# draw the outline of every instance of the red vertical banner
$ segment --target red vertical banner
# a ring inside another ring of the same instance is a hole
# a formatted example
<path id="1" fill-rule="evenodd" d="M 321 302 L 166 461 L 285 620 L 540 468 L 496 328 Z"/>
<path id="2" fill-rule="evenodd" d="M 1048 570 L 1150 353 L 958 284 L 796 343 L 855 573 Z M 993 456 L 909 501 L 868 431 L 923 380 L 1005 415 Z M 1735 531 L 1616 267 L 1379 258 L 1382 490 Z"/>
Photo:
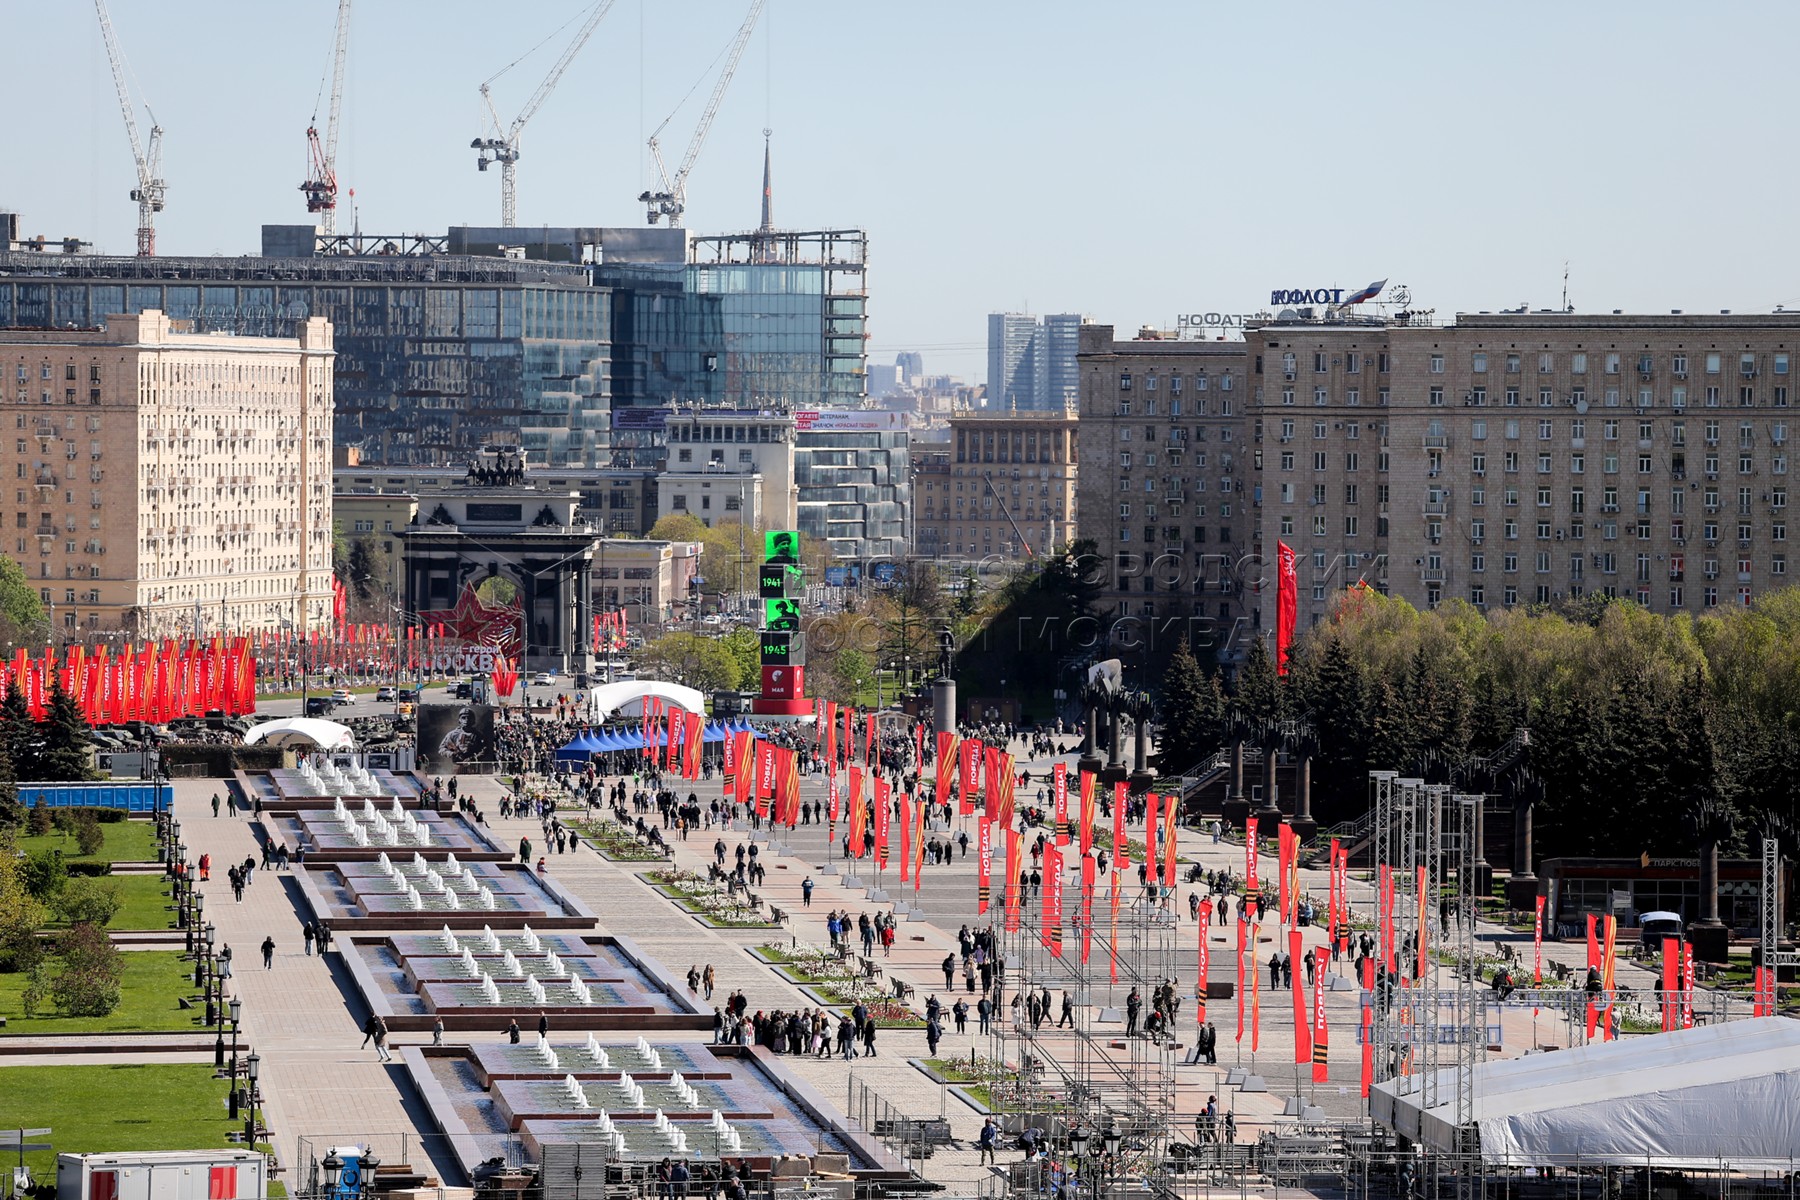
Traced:
<path id="1" fill-rule="evenodd" d="M 922 869 L 924 862 L 926 819 L 928 805 L 923 797 L 918 797 L 914 802 L 912 843 L 913 865 L 913 884 L 916 897 L 922 882 Z"/>
<path id="2" fill-rule="evenodd" d="M 1201 902 L 1198 912 L 1197 980 L 1196 987 L 1196 1017 L 1197 1027 L 1203 1027 L 1206 1021 L 1210 959 L 1209 933 L 1213 908 L 1212 900 L 1208 899 Z"/>
<path id="3" fill-rule="evenodd" d="M 1292 827 L 1285 822 L 1278 826 L 1278 911 L 1281 922 L 1286 925 L 1294 925 L 1294 898 L 1292 893 L 1290 864 L 1294 849 L 1294 837 Z"/>
<path id="4" fill-rule="evenodd" d="M 873 766 L 878 762 L 879 738 L 876 713 L 870 712 L 865 715 L 864 748 L 864 758 L 867 765 Z"/>
<path id="5" fill-rule="evenodd" d="M 861 778 L 863 769 L 852 765 L 849 769 L 849 812 L 848 817 L 851 858 L 860 859 L 864 856 L 867 837 L 867 810 L 862 798 Z"/>
<path id="6" fill-rule="evenodd" d="M 1276 623 L 1276 666 L 1278 675 L 1285 676 L 1288 672 L 1289 651 L 1294 637 L 1297 614 L 1297 576 L 1294 550 L 1285 543 L 1277 541 L 1278 577 Z"/>
<path id="7" fill-rule="evenodd" d="M 1115 985 L 1118 981 L 1118 923 L 1120 904 L 1120 894 L 1122 873 L 1116 865 L 1111 871 L 1109 900 L 1110 908 L 1109 953 L 1109 981 Z"/>
<path id="8" fill-rule="evenodd" d="M 1043 923 L 1042 940 L 1054 957 L 1061 957 L 1063 952 L 1063 853 L 1054 846 L 1046 847 L 1044 888 L 1042 917 Z"/>
<path id="9" fill-rule="evenodd" d="M 843 718 L 843 751 L 845 759 L 848 760 L 854 757 L 854 710 L 852 706 L 847 705 L 842 708 Z"/>
<path id="10" fill-rule="evenodd" d="M 1294 1063 L 1301 1064 L 1310 1062 L 1312 1056 L 1310 1007 L 1306 991 L 1306 978 L 1302 963 L 1305 953 L 1303 932 L 1295 927 L 1288 933 L 1288 955 L 1294 1016 Z"/>
<path id="11" fill-rule="evenodd" d="M 1255 816 L 1246 817 L 1245 874 L 1247 895 L 1255 893 L 1258 889 L 1258 821 Z"/>
<path id="12" fill-rule="evenodd" d="M 826 707 L 825 736 L 825 761 L 834 769 L 838 765 L 836 716 L 837 708 L 836 703 L 828 701 Z"/>
<path id="13" fill-rule="evenodd" d="M 1397 974 L 1397 959 L 1395 913 L 1397 894 L 1391 866 L 1385 863 L 1380 866 L 1378 877 L 1380 922 L 1380 954 L 1384 968 L 1391 977 Z"/>
<path id="14" fill-rule="evenodd" d="M 1613 1040 L 1614 1034 L 1613 1007 L 1616 985 L 1615 973 L 1617 921 L 1616 917 L 1609 914 L 1604 920 L 1602 984 L 1607 1001 L 1604 1040 Z"/>
<path id="15" fill-rule="evenodd" d="M 959 758 L 958 734 L 946 731 L 937 735 L 937 753 L 934 798 L 934 803 L 941 808 L 951 804 L 956 769 Z"/>
<path id="16" fill-rule="evenodd" d="M 1154 797 L 1147 794 L 1145 809 L 1145 854 L 1148 879 L 1153 882 L 1160 880 L 1161 864 L 1158 852 L 1158 828 L 1159 806 L 1155 801 Z"/>
<path id="17" fill-rule="evenodd" d="M 978 872 L 977 883 L 978 915 L 988 913 L 991 897 L 991 876 L 993 852 L 992 841 L 992 822 L 983 814 L 978 820 L 978 832 L 977 843 L 978 857 L 977 868 Z"/>
<path id="18" fill-rule="evenodd" d="M 1129 844 L 1126 821 L 1128 792 L 1126 781 L 1117 781 L 1114 788 L 1113 809 L 1113 856 L 1118 868 L 1123 869 L 1130 867 Z"/>
<path id="19" fill-rule="evenodd" d="M 1324 1002 L 1324 965 L 1321 961 L 1315 968 L 1313 987 L 1313 1021 L 1312 1044 L 1313 1082 L 1318 1083 L 1328 1082 L 1328 1051 L 1329 1039 Z"/>
<path id="20" fill-rule="evenodd" d="M 1678 1027 L 1680 996 L 1679 938 L 1665 937 L 1662 941 L 1662 981 L 1661 998 L 1662 1002 L 1661 1027 L 1664 1032 L 1672 1031 Z"/>
<path id="21" fill-rule="evenodd" d="M 1094 773 L 1089 770 L 1080 773 L 1079 790 L 1080 851 L 1084 856 L 1091 854 L 1094 844 L 1094 828 L 1096 816 L 1096 781 Z"/>
<path id="22" fill-rule="evenodd" d="M 1600 957 L 1597 930 L 1597 915 L 1588 913 L 1586 921 L 1587 929 L 1587 971 L 1597 973 L 1600 968 Z M 1596 1034 L 1599 1012 L 1598 1006 L 1590 1000 L 1586 1006 L 1586 1036 L 1591 1040 Z"/>
<path id="23" fill-rule="evenodd" d="M 958 756 L 959 768 L 958 788 L 959 792 L 958 808 L 959 814 L 966 817 L 974 811 L 974 795 L 977 789 L 984 745 L 974 738 L 961 743 Z"/>
<path id="24" fill-rule="evenodd" d="M 1345 895 L 1339 870 L 1339 859 L 1341 848 L 1340 839 L 1334 837 L 1330 840 L 1329 855 L 1329 916 L 1328 935 L 1331 945 L 1336 946 L 1347 922 L 1344 915 Z"/>
<path id="25" fill-rule="evenodd" d="M 1084 854 L 1081 859 L 1081 940 L 1080 961 L 1084 965 L 1088 962 L 1091 950 L 1094 893 L 1097 880 L 1096 860 L 1092 854 Z"/>
<path id="26" fill-rule="evenodd" d="M 1018 829 L 1007 826 L 1005 832 L 1007 849 L 1006 858 L 1006 878 L 1004 882 L 1005 920 L 1004 928 L 1009 932 L 1016 932 L 1020 926 L 1021 885 L 1020 881 L 1021 861 L 1021 838 Z"/>
<path id="27" fill-rule="evenodd" d="M 828 770 L 828 799 L 829 841 L 835 842 L 835 827 L 840 818 L 841 808 L 841 796 L 836 765 L 832 764 Z"/>
<path id="28" fill-rule="evenodd" d="M 1541 894 L 1535 897 L 1534 942 L 1534 984 L 1542 984 L 1542 955 L 1543 933 L 1546 897 Z"/>
<path id="29" fill-rule="evenodd" d="M 1365 960 L 1363 966 L 1360 1023 L 1361 1058 L 1360 1093 L 1364 1100 L 1368 1097 L 1372 1081 L 1373 1069 L 1373 994 L 1375 965 L 1373 961 Z"/>
<path id="30" fill-rule="evenodd" d="M 1245 966 L 1245 955 L 1248 924 L 1240 915 L 1240 919 L 1235 923 L 1237 932 L 1236 961 L 1236 986 L 1235 990 L 1237 1022 L 1236 1039 L 1240 1044 L 1243 1039 L 1245 1027 L 1245 999 L 1246 989 Z"/>
<path id="31" fill-rule="evenodd" d="M 1260 1037 L 1260 982 L 1261 972 L 1258 968 L 1257 958 L 1258 940 L 1253 930 L 1249 938 L 1249 959 L 1248 968 L 1251 992 L 1251 1047 L 1253 1054 L 1258 1050 Z"/>
<path id="32" fill-rule="evenodd" d="M 1014 755 L 1001 753 L 989 762 L 990 777 L 987 781 L 990 799 L 989 812 L 1004 827 L 1010 828 L 1014 822 L 1016 776 Z"/>
<path id="33" fill-rule="evenodd" d="M 888 864 L 889 852 L 889 829 L 891 813 L 891 786 L 877 774 L 873 785 L 875 817 L 875 855 L 878 870 L 885 870 Z"/>
<path id="34" fill-rule="evenodd" d="M 1693 1028 L 1695 1019 L 1694 1005 L 1695 987 L 1695 957 L 1692 945 L 1684 945 L 1682 968 L 1682 1013 L 1681 1028 Z"/>
<path id="35" fill-rule="evenodd" d="M 912 802 L 906 793 L 900 793 L 899 800 L 900 843 L 900 878 L 903 884 L 911 879 L 912 868 Z M 879 822 L 878 824 L 878 843 L 879 841 Z"/>
<path id="36" fill-rule="evenodd" d="M 1416 868 L 1415 885 L 1418 899 L 1417 910 L 1417 941 L 1413 977 L 1418 980 L 1429 970 L 1428 943 L 1428 933 L 1430 921 L 1430 898 L 1428 888 L 1426 867 L 1421 865 Z"/>
<path id="37" fill-rule="evenodd" d="M 1178 851 L 1177 825 L 1176 820 L 1178 797 L 1175 793 L 1168 793 L 1164 801 L 1164 877 L 1172 889 L 1178 881 L 1177 865 Z M 1152 793 L 1147 799 L 1150 804 L 1155 804 L 1155 797 Z"/>
<path id="38" fill-rule="evenodd" d="M 1067 846 L 1070 840 L 1069 833 L 1067 764 L 1059 761 L 1053 765 L 1052 773 L 1054 806 L 1055 840 L 1057 846 Z"/>

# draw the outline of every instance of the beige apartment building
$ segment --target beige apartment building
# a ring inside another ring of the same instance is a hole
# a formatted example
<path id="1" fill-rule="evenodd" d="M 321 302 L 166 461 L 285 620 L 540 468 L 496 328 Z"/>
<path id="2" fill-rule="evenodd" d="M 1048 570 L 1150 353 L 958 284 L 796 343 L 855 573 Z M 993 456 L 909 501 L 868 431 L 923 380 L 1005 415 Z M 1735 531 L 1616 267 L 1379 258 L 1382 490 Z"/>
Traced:
<path id="1" fill-rule="evenodd" d="M 695 410 L 670 413 L 666 425 L 667 463 L 657 479 L 657 511 L 663 516 L 684 512 L 698 517 L 709 527 L 720 521 L 739 522 L 747 512 L 750 527 L 795 528 L 798 523 L 798 490 L 795 474 L 795 430 L 792 416 L 733 410 Z"/>
<path id="2" fill-rule="evenodd" d="M 105 330 L 0 330 L 5 400 L 13 406 L 12 471 L 15 495 L 6 547 L 35 584 L 64 637 L 114 628 L 148 636 L 326 626 L 331 619 L 333 348 L 330 323 L 317 317 L 299 323 L 294 339 L 192 333 L 154 309 L 134 315 L 109 317 Z"/>
<path id="3" fill-rule="evenodd" d="M 1227 656 L 1240 643 L 1246 610 L 1246 556 L 1253 551 L 1255 522 L 1249 480 L 1255 448 L 1247 444 L 1250 360 L 1244 342 L 1185 341 L 1152 336 L 1116 341 L 1111 325 L 1085 325 L 1080 329 L 1079 496 L 1076 521 L 1082 538 L 1095 542 L 1101 601 L 1121 642 L 1186 628 L 1195 640 L 1212 639 Z"/>
<path id="4" fill-rule="evenodd" d="M 1250 432 L 1258 456 L 1255 552 L 1272 554 L 1277 537 L 1296 550 L 1301 626 L 1324 620 L 1334 593 L 1360 578 L 1425 608 L 1456 597 L 1482 607 L 1553 603 L 1594 594 L 1624 597 L 1662 614 L 1746 603 L 1790 581 L 1788 515 L 1793 361 L 1800 339 L 1800 314 L 1592 314 L 1523 311 L 1459 315 L 1446 326 L 1421 318 L 1273 321 L 1246 334 L 1254 372 Z M 1255 597 L 1264 629 L 1273 626 L 1273 587 Z"/>
<path id="5" fill-rule="evenodd" d="M 1044 556 L 1072 542 L 1076 536 L 1077 418 L 1073 412 L 960 412 L 949 417 L 950 445 L 930 444 L 914 455 L 914 551 L 963 558 L 1021 559 Z"/>

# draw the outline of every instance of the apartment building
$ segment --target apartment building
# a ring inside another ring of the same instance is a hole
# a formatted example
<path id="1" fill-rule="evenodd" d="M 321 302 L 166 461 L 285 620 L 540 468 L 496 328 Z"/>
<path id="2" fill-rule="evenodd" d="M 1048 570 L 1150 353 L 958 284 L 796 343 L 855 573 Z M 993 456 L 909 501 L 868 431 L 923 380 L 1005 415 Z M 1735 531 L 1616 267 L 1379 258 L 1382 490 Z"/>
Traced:
<path id="1" fill-rule="evenodd" d="M 1081 539 L 1094 541 L 1102 604 L 1120 628 L 1121 639 L 1176 622 L 1192 623 L 1195 637 L 1214 636 L 1225 650 L 1246 616 L 1245 593 L 1258 576 L 1245 566 L 1254 547 L 1255 524 L 1249 484 L 1256 447 L 1247 444 L 1250 357 L 1244 342 L 1185 341 L 1146 336 L 1120 342 L 1109 325 L 1090 324 L 1080 328 L 1077 523 Z"/>
<path id="2" fill-rule="evenodd" d="M 1253 376 L 1250 435 L 1257 446 L 1256 549 L 1271 551 L 1278 537 L 1296 550 L 1302 624 L 1323 620 L 1334 592 L 1360 579 L 1426 608 L 1456 597 L 1481 607 L 1554 603 L 1593 594 L 1624 597 L 1662 613 L 1742 604 L 1789 581 L 1788 510 L 1793 356 L 1800 339 L 1800 314 L 1593 314 L 1523 311 L 1459 315 L 1446 326 L 1415 315 L 1386 320 L 1281 319 L 1247 333 Z M 1273 591 L 1255 597 L 1265 627 L 1273 627 Z"/>
<path id="3" fill-rule="evenodd" d="M 915 454 L 914 551 L 963 558 L 1024 558 L 1044 555 L 1071 543 L 1076 536 L 1077 418 L 1073 413 L 1020 412 L 967 412 L 954 414 L 949 421 L 950 444 L 922 462 Z"/>
<path id="4" fill-rule="evenodd" d="M 105 328 L 0 330 L 0 403 L 10 404 L 14 418 L 10 473 L 15 487 L 7 549 L 37 585 L 55 626 L 64 632 L 117 629 L 144 636 L 322 627 L 331 621 L 333 332 L 323 317 L 300 320 L 293 338 L 195 334 L 153 308 L 134 315 L 106 317 Z"/>

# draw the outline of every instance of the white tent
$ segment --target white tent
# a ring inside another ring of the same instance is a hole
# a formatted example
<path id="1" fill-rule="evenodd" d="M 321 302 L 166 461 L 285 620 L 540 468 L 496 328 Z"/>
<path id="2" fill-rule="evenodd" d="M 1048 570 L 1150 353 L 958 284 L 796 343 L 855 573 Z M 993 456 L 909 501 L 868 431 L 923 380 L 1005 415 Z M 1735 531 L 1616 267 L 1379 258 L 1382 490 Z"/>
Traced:
<path id="1" fill-rule="evenodd" d="M 591 689 L 590 703 L 593 721 L 607 721 L 616 714 L 624 716 L 642 715 L 641 702 L 648 697 L 656 697 L 688 712 L 704 713 L 705 698 L 700 691 L 683 685 L 653 680 L 632 680 L 607 684 Z"/>
<path id="2" fill-rule="evenodd" d="M 292 746 L 313 746 L 329 750 L 352 748 L 355 744 L 354 735 L 348 727 L 339 723 L 318 718 L 294 717 L 273 720 L 255 725 L 245 734 L 244 743 L 249 746 L 265 742 L 284 748 Z"/>
<path id="3" fill-rule="evenodd" d="M 1575 1162 L 1677 1168 L 1726 1167 L 1792 1170 L 1800 1153 L 1800 1021 L 1772 1017 L 1731 1022 L 1480 1064 L 1475 1068 L 1473 1116 L 1484 1161 L 1491 1165 L 1526 1167 Z M 1439 1071 L 1434 1105 L 1426 1106 L 1420 1075 L 1375 1084 L 1370 1093 L 1371 1115 L 1379 1122 L 1435 1150 L 1452 1150 L 1455 1122 L 1453 1070 Z"/>

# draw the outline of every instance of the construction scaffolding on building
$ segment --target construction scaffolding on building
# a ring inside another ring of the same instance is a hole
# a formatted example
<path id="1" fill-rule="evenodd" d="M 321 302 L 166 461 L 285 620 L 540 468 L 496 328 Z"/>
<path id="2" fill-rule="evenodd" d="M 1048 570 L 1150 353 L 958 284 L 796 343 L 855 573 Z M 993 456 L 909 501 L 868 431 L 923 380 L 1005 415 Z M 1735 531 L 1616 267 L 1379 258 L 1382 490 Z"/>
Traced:
<path id="1" fill-rule="evenodd" d="M 1079 873 L 1064 870 L 1067 921 L 1047 926 L 1040 894 L 1020 896 L 1017 921 L 997 921 L 996 930 L 1005 973 L 991 1032 L 992 1059 L 1008 1068 L 1004 1098 L 995 1094 L 1003 1132 L 1010 1139 L 1033 1129 L 1052 1152 L 1040 1161 L 1015 1163 L 987 1189 L 992 1194 L 1044 1194 L 1055 1189 L 1048 1174 L 1073 1161 L 1081 1183 L 1105 1195 L 1109 1184 L 1139 1179 L 1155 1194 L 1170 1193 L 1171 1142 L 1176 1141 L 1176 1030 L 1184 1000 L 1178 980 L 1179 923 L 1171 889 L 1138 887 L 1133 872 L 1111 871 L 1112 882 L 1097 876 L 1092 897 L 1083 896 Z M 1134 992 L 1141 1002 L 1138 1018 L 1121 1038 L 1117 1028 Z M 1079 848 L 1071 846 L 1066 857 L 1076 863 Z"/>

